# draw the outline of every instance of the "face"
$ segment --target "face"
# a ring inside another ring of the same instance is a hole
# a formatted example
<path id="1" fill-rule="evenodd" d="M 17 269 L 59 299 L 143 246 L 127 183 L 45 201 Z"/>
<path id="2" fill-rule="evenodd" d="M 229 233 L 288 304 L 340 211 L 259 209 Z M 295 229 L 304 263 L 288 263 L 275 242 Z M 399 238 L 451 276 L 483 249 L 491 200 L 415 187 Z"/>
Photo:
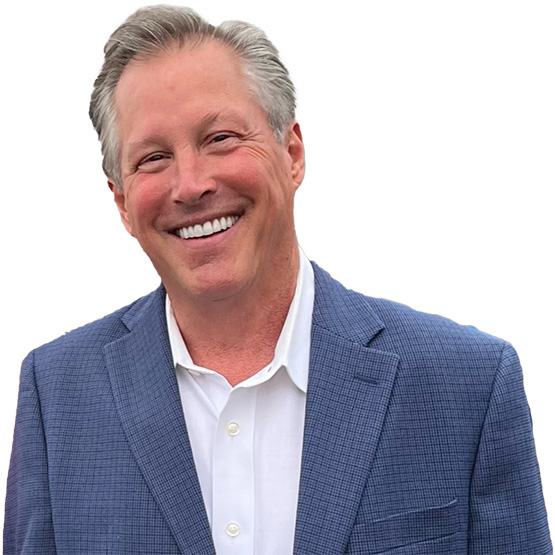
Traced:
<path id="1" fill-rule="evenodd" d="M 250 291 L 264 291 L 282 279 L 284 264 L 290 266 L 297 249 L 293 219 L 293 198 L 304 174 L 304 155 L 300 130 L 295 122 L 290 123 L 283 145 L 277 142 L 263 112 L 250 93 L 237 56 L 221 44 L 211 41 L 199 46 L 172 51 L 146 61 L 134 61 L 125 70 L 116 89 L 115 99 L 120 143 L 123 190 L 119 191 L 110 183 L 124 224 L 150 258 L 172 299 L 220 299 Z"/>

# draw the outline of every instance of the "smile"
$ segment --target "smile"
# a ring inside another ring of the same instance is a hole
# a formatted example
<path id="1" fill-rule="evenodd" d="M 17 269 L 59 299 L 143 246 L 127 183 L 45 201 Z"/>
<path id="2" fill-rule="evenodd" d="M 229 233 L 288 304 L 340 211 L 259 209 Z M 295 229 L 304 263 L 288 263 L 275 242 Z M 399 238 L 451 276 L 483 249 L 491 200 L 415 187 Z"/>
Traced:
<path id="1" fill-rule="evenodd" d="M 239 216 L 230 216 L 218 218 L 205 222 L 202 224 L 198 224 L 191 226 L 179 228 L 173 231 L 174 234 L 184 239 L 189 239 L 202 237 L 206 237 L 230 228 L 238 221 Z"/>

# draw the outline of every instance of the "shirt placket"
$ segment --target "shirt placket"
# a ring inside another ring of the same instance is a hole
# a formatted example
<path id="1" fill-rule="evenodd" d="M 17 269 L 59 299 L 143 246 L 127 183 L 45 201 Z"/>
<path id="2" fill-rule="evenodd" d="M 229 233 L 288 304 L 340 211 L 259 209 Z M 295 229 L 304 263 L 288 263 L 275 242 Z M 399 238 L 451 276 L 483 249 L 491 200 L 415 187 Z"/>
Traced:
<path id="1" fill-rule="evenodd" d="M 235 389 L 230 392 L 228 400 L 218 419 L 214 441 L 213 460 L 213 505 L 212 534 L 218 555 L 250 555 L 254 553 L 254 426 L 256 399 L 256 387 Z"/>

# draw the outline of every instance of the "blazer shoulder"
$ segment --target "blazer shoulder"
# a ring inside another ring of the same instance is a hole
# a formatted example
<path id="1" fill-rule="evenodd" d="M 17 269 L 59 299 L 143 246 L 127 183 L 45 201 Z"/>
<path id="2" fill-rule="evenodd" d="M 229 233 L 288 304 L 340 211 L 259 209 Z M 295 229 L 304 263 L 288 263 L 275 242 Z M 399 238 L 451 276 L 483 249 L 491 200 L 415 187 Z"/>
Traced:
<path id="1" fill-rule="evenodd" d="M 512 373 L 516 375 L 521 373 L 518 356 L 510 343 L 501 339 L 480 331 L 472 326 L 462 325 L 442 316 L 421 312 L 404 305 L 381 299 L 371 299 L 370 302 L 384 323 L 383 333 L 376 339 L 374 346 L 381 349 L 397 352 L 402 362 L 400 376 L 404 377 L 415 391 L 422 387 L 428 392 L 435 386 L 445 394 L 451 391 L 463 392 L 474 405 L 485 407 L 488 401 L 497 376 L 505 368 L 509 368 Z"/>
<path id="2" fill-rule="evenodd" d="M 96 352 L 101 352 L 106 345 L 118 339 L 129 332 L 135 319 L 141 316 L 144 311 L 157 300 L 163 300 L 164 290 L 160 288 L 146 295 L 106 316 L 75 329 L 33 350 L 26 359 L 33 358 L 35 364 L 47 365 L 53 361 L 58 367 L 60 359 L 64 359 L 78 357 L 84 359 Z"/>
<path id="3" fill-rule="evenodd" d="M 512 347 L 506 341 L 480 331 L 473 326 L 461 325 L 445 317 L 416 310 L 406 305 L 388 300 L 369 296 L 347 289 L 314 264 L 318 314 L 316 319 L 324 321 L 326 326 L 335 326 L 335 329 L 349 330 L 356 327 L 359 338 L 364 336 L 363 328 L 376 330 L 367 346 L 375 349 L 396 353 L 404 363 L 439 372 L 450 371 L 468 372 L 472 368 L 477 369 L 481 372 L 494 372 L 500 362 L 504 350 L 512 351 Z"/>
<path id="4" fill-rule="evenodd" d="M 390 336 L 411 337 L 418 338 L 427 342 L 446 343 L 456 342 L 462 345 L 466 344 L 470 347 L 488 346 L 496 351 L 501 350 L 509 344 L 502 339 L 482 331 L 474 326 L 460 324 L 446 317 L 417 310 L 407 305 L 380 298 L 364 297 L 383 322 Z"/>
<path id="5" fill-rule="evenodd" d="M 385 299 L 369 297 L 365 297 L 377 314 L 383 319 L 384 323 L 395 328 L 401 328 L 414 331 L 423 330 L 427 331 L 436 330 L 440 333 L 460 335 L 471 338 L 479 338 L 487 342 L 491 342 L 495 344 L 505 344 L 504 340 L 482 331 L 472 325 L 466 325 L 458 323 L 453 320 L 438 314 L 429 313 L 416 309 L 404 304 Z"/>

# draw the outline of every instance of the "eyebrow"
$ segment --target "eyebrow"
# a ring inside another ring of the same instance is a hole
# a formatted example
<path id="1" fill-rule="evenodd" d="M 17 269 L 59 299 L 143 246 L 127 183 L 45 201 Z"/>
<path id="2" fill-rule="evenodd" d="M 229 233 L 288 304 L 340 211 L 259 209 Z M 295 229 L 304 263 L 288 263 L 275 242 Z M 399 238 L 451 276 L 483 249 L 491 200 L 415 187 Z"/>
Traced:
<path id="1" fill-rule="evenodd" d="M 202 119 L 199 125 L 199 129 L 205 129 L 210 126 L 222 120 L 230 121 L 235 124 L 239 126 L 243 129 L 247 129 L 248 123 L 244 117 L 239 116 L 238 114 L 228 109 L 222 111 L 215 111 L 208 114 Z"/>

